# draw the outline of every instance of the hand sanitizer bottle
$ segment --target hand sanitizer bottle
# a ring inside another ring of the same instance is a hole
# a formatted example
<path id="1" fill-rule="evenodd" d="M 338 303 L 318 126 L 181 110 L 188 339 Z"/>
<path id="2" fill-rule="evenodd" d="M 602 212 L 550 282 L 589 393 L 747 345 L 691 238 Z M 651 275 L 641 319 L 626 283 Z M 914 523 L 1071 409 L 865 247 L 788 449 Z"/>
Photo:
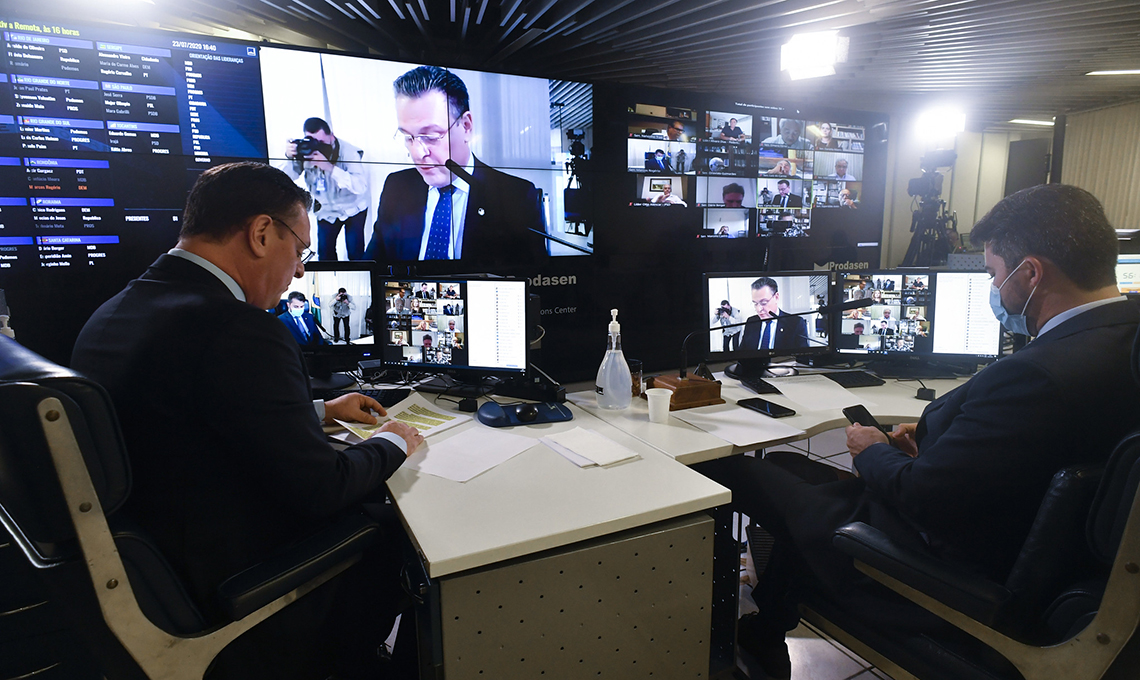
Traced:
<path id="1" fill-rule="evenodd" d="M 620 326 L 617 320 L 618 309 L 611 309 L 612 320 L 608 329 L 607 351 L 598 372 L 596 383 L 597 402 L 599 407 L 611 410 L 619 410 L 628 408 L 632 400 L 631 373 L 621 349 Z"/>

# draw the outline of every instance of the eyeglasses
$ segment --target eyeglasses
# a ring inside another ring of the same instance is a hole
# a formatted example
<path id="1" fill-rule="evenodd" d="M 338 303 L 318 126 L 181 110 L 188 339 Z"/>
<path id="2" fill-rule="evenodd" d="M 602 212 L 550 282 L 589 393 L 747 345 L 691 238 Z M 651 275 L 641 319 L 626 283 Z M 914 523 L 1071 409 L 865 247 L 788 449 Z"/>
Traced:
<path id="1" fill-rule="evenodd" d="M 441 142 L 444 138 L 448 137 L 451 129 L 463 118 L 459 117 L 449 125 L 445 132 L 438 134 L 410 135 L 398 129 L 394 135 L 393 139 L 402 139 L 406 146 L 410 147 L 417 141 L 421 143 L 425 148 L 433 147 Z"/>
<path id="2" fill-rule="evenodd" d="M 304 264 L 311 260 L 315 254 L 300 238 L 289 224 L 275 217 L 271 216 L 272 220 L 286 226 L 287 230 L 296 238 L 302 249 L 298 254 L 301 263 Z"/>

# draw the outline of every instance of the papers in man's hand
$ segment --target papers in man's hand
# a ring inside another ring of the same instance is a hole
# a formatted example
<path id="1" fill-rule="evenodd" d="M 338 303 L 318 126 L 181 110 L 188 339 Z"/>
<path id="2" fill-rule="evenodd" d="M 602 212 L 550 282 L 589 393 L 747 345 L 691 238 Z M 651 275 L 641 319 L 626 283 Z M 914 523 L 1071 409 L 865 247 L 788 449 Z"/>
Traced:
<path id="1" fill-rule="evenodd" d="M 820 410 L 839 409 L 859 403 L 870 404 L 821 374 L 782 377 L 766 378 L 766 381 L 776 387 L 784 396 L 802 406 L 804 410 Z"/>
<path id="2" fill-rule="evenodd" d="M 721 404 L 671 412 L 672 416 L 737 446 L 746 447 L 762 442 L 784 439 L 790 440 L 804 434 L 803 431 L 780 422 L 768 416 L 731 404 Z"/>
<path id="3" fill-rule="evenodd" d="M 510 459 L 537 444 L 535 439 L 488 428 L 474 427 L 442 440 L 425 441 L 405 463 L 403 467 L 459 482 L 465 482 Z"/>
<path id="4" fill-rule="evenodd" d="M 471 416 L 447 412 L 446 410 L 435 406 L 418 393 L 412 392 L 409 396 L 388 410 L 388 415 L 380 417 L 375 425 L 352 423 L 335 420 L 349 432 L 331 435 L 350 444 L 370 438 L 386 423 L 392 420 L 400 421 L 416 428 L 426 438 L 471 420 Z"/>
<path id="5" fill-rule="evenodd" d="M 543 437 L 539 440 L 580 467 L 587 467 L 593 465 L 605 466 L 632 459 L 638 458 L 639 454 L 597 433 L 578 426 L 568 431 Z"/>

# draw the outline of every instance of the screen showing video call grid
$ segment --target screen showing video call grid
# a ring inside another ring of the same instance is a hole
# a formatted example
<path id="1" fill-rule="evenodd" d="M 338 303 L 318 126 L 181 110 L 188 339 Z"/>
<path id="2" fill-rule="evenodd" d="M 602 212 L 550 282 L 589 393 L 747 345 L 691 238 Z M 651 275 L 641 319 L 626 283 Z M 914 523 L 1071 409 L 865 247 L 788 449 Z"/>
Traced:
<path id="1" fill-rule="evenodd" d="M 307 329 L 299 329 L 293 336 L 306 351 L 319 351 L 340 346 L 364 347 L 368 354 L 374 344 L 374 313 L 372 287 L 372 272 L 360 269 L 327 269 L 323 265 L 307 266 L 303 277 L 293 280 L 276 308 L 270 311 L 277 314 L 287 326 L 296 325 L 297 321 L 289 312 L 289 296 L 295 292 L 304 295 L 304 301 L 300 321 L 307 326 L 306 314 L 311 316 L 319 333 L 306 339 Z"/>
<path id="2" fill-rule="evenodd" d="M 859 125 L 806 118 L 637 104 L 628 111 L 627 169 L 634 177 L 630 205 L 660 208 L 703 208 L 705 213 L 700 238 L 742 238 L 752 236 L 809 237 L 813 210 L 857 209 L 863 188 L 865 128 Z"/>
<path id="3" fill-rule="evenodd" d="M 824 352 L 828 350 L 829 315 L 811 311 L 830 303 L 833 275 L 828 273 L 806 273 L 706 273 L 706 319 L 709 328 L 708 345 L 711 361 L 752 356 L 789 356 Z M 741 323 L 746 325 L 726 328 Z M 799 316 L 789 315 L 807 312 Z"/>
<path id="4" fill-rule="evenodd" d="M 1000 352 L 1001 328 L 989 305 L 990 276 L 984 272 L 921 272 L 898 270 L 887 270 L 878 272 L 848 273 L 840 276 L 840 300 L 845 301 L 870 299 L 873 305 L 841 313 L 835 343 L 837 353 L 846 354 L 969 356 L 984 359 L 996 358 Z"/>
<path id="5" fill-rule="evenodd" d="M 494 373 L 525 373 L 527 366 L 526 316 L 527 290 L 525 281 L 503 280 L 416 279 L 384 282 L 385 309 L 384 320 L 385 343 L 384 360 L 386 366 L 396 368 L 417 368 L 428 372 L 442 368 L 479 370 Z"/>

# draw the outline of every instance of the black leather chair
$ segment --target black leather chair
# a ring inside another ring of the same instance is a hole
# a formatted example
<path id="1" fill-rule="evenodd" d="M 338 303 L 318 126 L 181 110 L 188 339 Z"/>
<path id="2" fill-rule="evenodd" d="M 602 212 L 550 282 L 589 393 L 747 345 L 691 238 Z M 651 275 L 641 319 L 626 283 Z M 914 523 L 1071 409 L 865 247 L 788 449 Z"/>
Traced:
<path id="1" fill-rule="evenodd" d="M 110 398 L 100 386 L 0 335 L 0 521 L 58 603 L 65 610 L 108 676 L 200 680 L 218 653 L 231 641 L 358 561 L 363 550 L 377 539 L 378 525 L 361 514 L 346 515 L 265 562 L 233 576 L 220 585 L 217 597 L 232 621 L 208 627 L 172 569 L 150 540 L 120 510 L 131 488 L 130 465 Z"/>
<path id="2" fill-rule="evenodd" d="M 1014 568 L 1005 583 L 996 583 L 899 544 L 869 525 L 854 523 L 838 529 L 833 544 L 853 557 L 858 569 L 947 622 L 943 633 L 914 633 L 869 625 L 858 613 L 841 609 L 818 594 L 811 595 L 800 609 L 804 618 L 897 679 L 914 678 L 925 680 L 1006 680 L 1136 678 L 1140 673 L 1140 636 L 1135 636 L 1140 612 L 1140 430 L 1122 440 L 1104 467 L 1077 467 L 1060 470 L 1053 479 Z M 1140 337 L 1134 349 L 1134 371 Z"/>

